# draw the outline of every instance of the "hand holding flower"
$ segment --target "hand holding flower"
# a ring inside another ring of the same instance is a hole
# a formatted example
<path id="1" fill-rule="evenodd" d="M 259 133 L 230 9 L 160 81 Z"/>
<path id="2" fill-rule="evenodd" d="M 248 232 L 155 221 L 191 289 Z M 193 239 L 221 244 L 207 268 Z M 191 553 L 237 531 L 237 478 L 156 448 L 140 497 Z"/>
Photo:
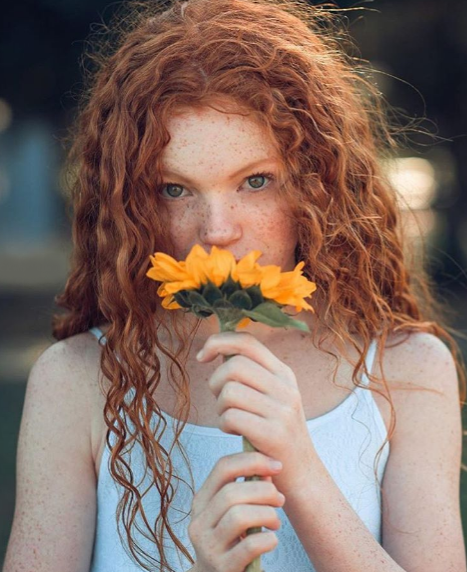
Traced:
<path id="1" fill-rule="evenodd" d="M 286 495 L 297 487 L 301 477 L 300 469 L 310 465 L 305 460 L 312 462 L 315 451 L 308 430 L 301 396 L 294 373 L 288 365 L 281 361 L 253 335 L 245 331 L 220 333 L 209 336 L 198 360 L 204 363 L 210 362 L 219 355 L 234 355 L 229 360 L 221 364 L 210 377 L 209 387 L 217 399 L 220 429 L 224 432 L 244 436 L 255 449 L 268 456 L 282 462 L 283 470 L 273 480 L 279 491 Z"/>

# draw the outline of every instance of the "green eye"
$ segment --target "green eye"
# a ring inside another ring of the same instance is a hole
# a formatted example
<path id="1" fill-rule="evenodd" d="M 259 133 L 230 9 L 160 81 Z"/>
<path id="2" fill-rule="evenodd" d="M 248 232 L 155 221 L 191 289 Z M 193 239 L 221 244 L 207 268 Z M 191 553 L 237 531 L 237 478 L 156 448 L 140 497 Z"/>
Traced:
<path id="1" fill-rule="evenodd" d="M 166 190 L 170 198 L 176 198 L 180 197 L 183 192 L 184 187 L 180 185 L 171 183 L 166 183 L 162 188 L 162 190 Z M 174 188 L 175 190 L 175 194 L 171 194 L 171 192 Z"/>
<path id="2" fill-rule="evenodd" d="M 274 175 L 270 173 L 258 173 L 251 175 L 247 180 L 252 187 L 253 188 L 262 190 L 263 187 L 265 183 L 264 179 L 268 179 L 272 182 L 274 179 Z M 255 182 L 250 182 L 250 181 L 254 181 Z"/>
<path id="3" fill-rule="evenodd" d="M 265 176 L 253 176 L 251 177 L 249 177 L 249 184 L 254 188 L 260 188 L 264 183 Z"/>
<path id="4" fill-rule="evenodd" d="M 271 183 L 275 180 L 275 176 L 271 173 L 256 173 L 245 179 L 252 189 L 261 191 L 269 187 Z M 163 185 L 160 188 L 161 193 L 164 193 L 165 198 L 172 199 L 177 199 L 183 197 L 183 193 L 185 189 L 182 185 L 175 183 L 168 182 Z M 269 182 L 265 181 L 269 178 Z"/>

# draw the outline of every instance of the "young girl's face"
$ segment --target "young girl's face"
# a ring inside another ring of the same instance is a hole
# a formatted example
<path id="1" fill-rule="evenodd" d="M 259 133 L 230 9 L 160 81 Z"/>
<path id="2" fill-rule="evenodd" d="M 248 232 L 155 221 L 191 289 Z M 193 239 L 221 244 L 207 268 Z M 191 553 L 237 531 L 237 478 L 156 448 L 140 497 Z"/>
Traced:
<path id="1" fill-rule="evenodd" d="M 162 154 L 163 183 L 158 192 L 168 211 L 170 235 L 175 249 L 174 255 L 178 260 L 185 259 L 194 244 L 198 243 L 209 253 L 212 246 L 229 250 L 237 260 L 254 249 L 264 253 L 258 261 L 261 265 L 272 264 L 281 266 L 284 271 L 293 269 L 295 265 L 294 253 L 297 242 L 295 223 L 290 217 L 288 204 L 279 196 L 276 178 L 279 174 L 280 164 L 273 144 L 261 126 L 250 118 L 232 114 L 225 114 L 208 107 L 202 109 L 184 108 L 172 115 L 167 127 L 172 137 Z"/>

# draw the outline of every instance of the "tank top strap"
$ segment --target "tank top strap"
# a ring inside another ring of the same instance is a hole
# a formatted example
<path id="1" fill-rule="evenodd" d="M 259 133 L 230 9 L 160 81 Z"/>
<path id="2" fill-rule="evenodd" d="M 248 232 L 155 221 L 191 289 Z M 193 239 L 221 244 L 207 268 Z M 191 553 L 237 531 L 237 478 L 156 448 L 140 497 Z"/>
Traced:
<path id="1" fill-rule="evenodd" d="M 366 354 L 365 359 L 366 370 L 371 374 L 378 345 L 377 338 L 373 338 L 370 344 Z M 364 371 L 361 377 L 361 382 L 366 386 L 370 385 L 370 380 Z"/>
<path id="2" fill-rule="evenodd" d="M 97 326 L 89 329 L 88 331 L 94 335 L 101 344 L 105 344 L 107 340 L 105 336 L 101 330 Z"/>

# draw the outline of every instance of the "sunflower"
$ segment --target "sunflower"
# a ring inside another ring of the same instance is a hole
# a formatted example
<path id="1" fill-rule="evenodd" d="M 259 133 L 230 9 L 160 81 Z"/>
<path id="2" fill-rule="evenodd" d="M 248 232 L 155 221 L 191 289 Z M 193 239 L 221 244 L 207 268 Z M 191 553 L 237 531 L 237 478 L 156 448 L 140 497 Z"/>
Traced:
<path id="1" fill-rule="evenodd" d="M 252 320 L 278 327 L 287 325 L 309 330 L 303 322 L 295 320 L 281 311 L 281 307 L 287 305 L 294 306 L 297 312 L 304 310 L 313 311 L 312 306 L 304 300 L 316 290 L 316 285 L 301 274 L 305 262 L 299 262 L 292 271 L 282 272 L 280 267 L 273 265 L 262 266 L 256 262 L 262 255 L 261 251 L 253 250 L 237 262 L 230 251 L 213 246 L 209 255 L 200 245 L 195 244 L 184 261 L 177 261 L 166 253 L 158 252 L 149 258 L 153 266 L 146 272 L 148 277 L 161 283 L 157 291 L 158 295 L 163 297 L 162 306 L 168 310 L 181 309 L 192 312 L 199 317 L 207 317 L 213 314 L 218 316 L 222 331 L 244 327 Z"/>

